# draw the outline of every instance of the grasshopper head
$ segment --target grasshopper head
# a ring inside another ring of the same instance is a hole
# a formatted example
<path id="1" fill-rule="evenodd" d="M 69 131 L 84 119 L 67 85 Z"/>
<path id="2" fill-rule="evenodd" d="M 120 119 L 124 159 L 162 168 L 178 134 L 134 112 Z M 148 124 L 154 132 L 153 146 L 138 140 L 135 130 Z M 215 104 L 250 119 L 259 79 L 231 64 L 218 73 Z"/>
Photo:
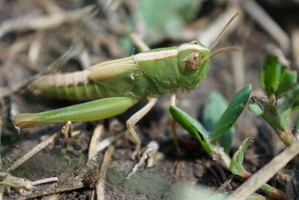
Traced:
<path id="1" fill-rule="evenodd" d="M 229 26 L 232 22 L 240 13 L 239 11 L 229 20 L 216 39 L 210 48 L 205 47 L 204 45 L 197 41 L 193 41 L 189 43 L 184 43 L 178 47 L 178 64 L 181 75 L 181 83 L 184 88 L 188 90 L 192 89 L 204 80 L 207 75 L 209 71 L 210 65 L 210 58 L 215 55 L 221 52 L 228 51 L 238 51 L 238 48 L 232 47 L 228 47 L 219 49 L 211 54 L 211 50 L 215 47 Z"/>
<path id="2" fill-rule="evenodd" d="M 210 49 L 201 44 L 201 43 L 197 41 L 193 41 L 188 43 L 184 43 L 178 47 L 178 64 L 181 75 L 181 83 L 184 88 L 188 90 L 191 90 L 204 80 L 208 73 L 210 68 Z"/>

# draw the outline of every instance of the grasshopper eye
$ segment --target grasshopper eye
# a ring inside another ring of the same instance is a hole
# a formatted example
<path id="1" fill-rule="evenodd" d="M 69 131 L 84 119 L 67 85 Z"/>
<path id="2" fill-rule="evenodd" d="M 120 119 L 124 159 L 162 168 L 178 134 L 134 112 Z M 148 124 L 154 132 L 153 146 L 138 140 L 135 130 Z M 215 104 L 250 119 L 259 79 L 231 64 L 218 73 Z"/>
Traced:
<path id="1" fill-rule="evenodd" d="M 191 53 L 188 58 L 186 62 L 186 66 L 188 70 L 192 71 L 196 71 L 199 67 L 200 61 L 201 61 L 201 57 L 200 54 L 196 53 Z"/>

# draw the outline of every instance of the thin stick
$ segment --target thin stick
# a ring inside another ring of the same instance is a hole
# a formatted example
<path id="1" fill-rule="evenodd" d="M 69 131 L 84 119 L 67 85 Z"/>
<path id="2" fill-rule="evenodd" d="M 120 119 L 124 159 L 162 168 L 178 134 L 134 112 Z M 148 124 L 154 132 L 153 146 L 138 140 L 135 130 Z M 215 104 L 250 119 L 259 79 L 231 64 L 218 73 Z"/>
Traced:
<path id="1" fill-rule="evenodd" d="M 52 29 L 60 26 L 65 23 L 74 22 L 76 22 L 90 16 L 94 15 L 95 11 L 95 6 L 91 5 L 93 6 L 87 6 L 80 9 L 70 11 L 66 11 L 61 13 L 56 13 L 49 15 L 42 15 L 37 17 L 35 16 L 27 16 L 4 21 L 0 26 L 0 38 L 4 36 L 6 34 L 13 31 L 34 30 L 38 31 L 39 30 Z"/>
<path id="2" fill-rule="evenodd" d="M 96 127 L 94 131 L 90 142 L 88 156 L 88 160 L 89 160 L 96 156 L 97 152 L 96 150 L 97 148 L 97 143 L 98 143 L 101 136 L 103 132 L 103 125 L 101 124 Z"/>
<path id="3" fill-rule="evenodd" d="M 230 184 L 232 181 L 235 175 L 231 175 L 228 180 L 225 181 L 215 192 L 215 193 L 219 193 L 223 192 L 224 189 L 229 185 L 230 185 Z"/>
<path id="4" fill-rule="evenodd" d="M 135 33 L 131 33 L 129 36 L 134 44 L 142 51 L 146 51 L 150 50 L 150 49 L 146 43 Z"/>
<path id="5" fill-rule="evenodd" d="M 16 177 L 8 173 L 4 172 L 0 172 L 1 182 L 0 180 L 0 185 L 3 186 L 9 186 L 15 188 L 24 188 L 28 190 L 32 190 L 33 188 L 33 186 L 32 181 L 28 180 L 28 179 Z"/>
<path id="6" fill-rule="evenodd" d="M 148 160 L 148 165 L 151 166 L 153 165 L 153 160 L 154 154 L 156 154 L 158 150 L 159 146 L 157 142 L 155 141 L 151 141 L 147 146 L 142 155 L 138 163 L 134 165 L 133 169 L 131 171 L 127 176 L 125 179 L 128 180 L 133 176 L 146 160 Z"/>
<path id="7" fill-rule="evenodd" d="M 250 0 L 244 1 L 244 3 L 240 4 L 243 6 L 245 10 L 252 18 L 257 23 L 264 29 L 268 32 L 268 34 L 272 36 L 275 40 L 279 42 L 280 45 L 283 50 L 288 51 L 290 48 L 290 40 L 288 36 L 280 27 L 266 12 L 263 8 L 254 1 Z"/>
<path id="8" fill-rule="evenodd" d="M 233 21 L 241 12 L 239 10 L 227 23 L 222 30 L 216 39 L 211 46 L 210 49 L 211 50 L 215 47 L 223 35 L 226 31 L 229 26 Z"/>
<path id="9" fill-rule="evenodd" d="M 97 200 L 104 200 L 105 198 L 105 181 L 104 181 L 106 176 L 108 165 L 110 161 L 111 157 L 112 154 L 114 150 L 114 146 L 109 146 L 104 156 L 100 171 L 100 177 L 98 181 L 97 180 L 96 188 Z"/>
<path id="10" fill-rule="evenodd" d="M 281 169 L 291 160 L 299 153 L 299 142 L 293 144 L 273 159 L 265 166 L 253 175 L 243 184 L 229 197 L 229 200 L 244 200 L 246 199 L 253 193 L 257 190 Z"/>
<path id="11" fill-rule="evenodd" d="M 81 54 L 82 50 L 77 48 L 78 47 L 72 46 L 58 58 L 54 61 L 44 70 L 33 76 L 27 80 L 21 82 L 16 85 L 15 85 L 8 89 L 4 88 L 5 89 L 4 91 L 0 93 L 0 97 L 4 97 L 12 94 L 26 87 L 38 77 L 45 74 L 49 74 L 51 72 L 57 71 L 58 68 L 63 65 L 69 60 Z M 1 90 L 3 90 L 2 87 Z"/>
<path id="12" fill-rule="evenodd" d="M 117 134 L 119 135 L 114 136 L 110 136 L 110 137 L 105 139 L 98 144 L 96 150 L 97 154 L 98 153 L 104 149 L 109 146 L 118 139 L 123 136 L 125 132 L 121 133 Z"/>
<path id="13" fill-rule="evenodd" d="M 114 146 L 110 146 L 107 148 L 107 152 L 106 150 L 102 163 L 100 171 L 100 177 L 105 178 L 106 176 L 108 165 L 110 161 L 112 153 L 114 152 Z"/>
<path id="14" fill-rule="evenodd" d="M 245 64 L 243 52 L 241 48 L 240 47 L 239 51 L 231 53 L 231 57 L 233 68 L 233 74 L 235 86 L 235 90 L 236 92 L 240 90 L 244 85 L 245 79 Z"/>
<path id="15" fill-rule="evenodd" d="M 293 54 L 295 61 L 295 63 L 298 70 L 299 68 L 299 28 L 296 28 L 292 33 L 291 35 L 292 39 Z"/>
<path id="16" fill-rule="evenodd" d="M 26 154 L 23 156 L 18 160 L 10 167 L 5 171 L 10 172 L 12 171 L 24 163 L 32 157 L 43 149 L 47 146 L 54 141 L 59 134 L 58 133 L 54 133 L 54 134 L 48 137 L 43 141 L 36 146 Z"/>
<path id="17" fill-rule="evenodd" d="M 51 178 L 47 178 L 36 180 L 37 181 L 32 181 L 32 185 L 35 186 L 33 185 L 38 185 L 47 183 L 52 182 L 57 182 L 60 180 L 56 177 L 49 177 Z"/>

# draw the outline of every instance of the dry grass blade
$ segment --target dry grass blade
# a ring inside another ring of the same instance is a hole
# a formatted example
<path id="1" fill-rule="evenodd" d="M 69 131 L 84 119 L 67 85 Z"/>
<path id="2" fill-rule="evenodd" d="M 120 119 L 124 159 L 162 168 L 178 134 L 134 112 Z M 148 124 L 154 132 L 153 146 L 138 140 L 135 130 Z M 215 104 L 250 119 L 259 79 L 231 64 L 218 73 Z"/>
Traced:
<path id="1" fill-rule="evenodd" d="M 283 152 L 278 155 L 271 161 L 265 166 L 253 175 L 252 175 L 250 179 L 248 180 L 243 184 L 231 195 L 229 199 L 232 200 L 244 200 L 246 199 L 272 177 L 299 153 L 299 143 L 294 143 L 288 148 Z"/>
<path id="2" fill-rule="evenodd" d="M 220 187 L 216 190 L 216 193 L 220 193 L 224 191 L 225 189 L 226 188 L 230 185 L 235 175 L 231 175 Z"/>
<path id="3" fill-rule="evenodd" d="M 95 157 L 97 153 L 96 148 L 97 150 L 97 145 L 101 136 L 103 132 L 103 128 L 104 128 L 102 124 L 100 125 L 99 125 L 94 129 L 92 137 L 90 142 L 88 156 L 88 160 L 95 158 Z"/>
<path id="4" fill-rule="evenodd" d="M 8 88 L 1 88 L 0 98 L 1 97 L 3 97 L 8 96 L 22 89 L 27 87 L 28 85 L 29 84 L 38 77 L 42 75 L 51 73 L 55 72 L 63 65 L 68 61 L 73 58 L 78 56 L 82 53 L 83 49 L 79 46 L 71 46 L 66 52 L 54 61 L 43 71 L 37 74 L 28 80 L 25 80 L 20 83 L 17 84 L 12 87 Z M 39 92 L 37 91 L 32 91 L 37 93 Z"/>
<path id="5" fill-rule="evenodd" d="M 56 28 L 60 26 L 65 23 L 76 22 L 81 19 L 91 15 L 95 8 L 95 6 L 86 6 L 86 7 L 76 10 L 73 11 L 57 12 L 53 14 L 45 16 L 33 17 L 25 17 L 4 21 L 0 26 L 0 38 L 4 35 L 9 32 L 17 31 L 30 30 L 43 30 Z"/>
<path id="6" fill-rule="evenodd" d="M 288 36 L 271 17 L 267 14 L 265 10 L 260 7 L 256 2 L 252 0 L 247 0 L 249 1 L 246 1 L 242 4 L 246 12 L 260 25 L 280 44 L 281 48 L 285 51 L 289 51 L 290 47 L 290 40 Z"/>
<path id="7" fill-rule="evenodd" d="M 197 34 L 198 36 L 197 35 L 198 40 L 207 46 L 211 46 L 214 42 L 218 36 L 221 31 L 222 31 L 224 26 L 229 19 L 239 11 L 239 8 L 231 5 L 231 6 L 227 7 L 229 8 L 215 20 L 206 27 L 200 30 Z M 232 23 L 226 32 L 226 34 L 235 27 L 236 27 L 238 23 Z"/>
<path id="8" fill-rule="evenodd" d="M 28 58 L 31 63 L 31 64 L 35 66 L 37 63 L 38 59 L 39 59 L 42 46 L 42 42 L 44 35 L 42 34 L 36 34 L 36 36 L 32 43 L 30 45 L 28 51 Z"/>
<path id="9" fill-rule="evenodd" d="M 292 33 L 291 38 L 292 36 L 292 44 L 293 50 L 293 54 L 295 61 L 295 63 L 298 70 L 299 68 L 299 28 L 296 28 Z"/>
<path id="10" fill-rule="evenodd" d="M 232 52 L 232 54 L 231 59 L 232 57 L 233 72 L 235 87 L 235 91 L 239 91 L 244 85 L 245 79 L 245 64 L 243 52 L 241 48 L 236 52 Z"/>
<path id="11" fill-rule="evenodd" d="M 153 164 L 154 160 L 154 156 L 159 148 L 159 146 L 157 142 L 155 141 L 151 141 L 146 147 L 146 148 L 142 154 L 141 158 L 140 158 L 138 163 L 135 165 L 134 166 L 132 170 L 127 176 L 125 179 L 128 180 L 134 175 L 137 171 L 147 160 L 148 164 L 148 165 L 150 168 Z"/>
<path id="12" fill-rule="evenodd" d="M 101 151 L 109 146 L 114 142 L 124 135 L 125 132 L 121 133 L 117 134 L 119 135 L 109 137 L 100 142 L 97 146 L 96 151 L 97 153 Z"/>
<path id="13" fill-rule="evenodd" d="M 72 46 L 62 55 L 48 66 L 47 69 L 40 73 L 35 76 L 35 77 L 38 76 L 45 74 L 56 72 L 59 68 L 59 67 L 63 66 L 66 62 L 75 57 L 79 56 L 83 51 L 83 46 L 79 46 L 76 45 Z"/>
<path id="14" fill-rule="evenodd" d="M 51 178 L 46 178 L 37 180 L 32 182 L 32 185 L 36 185 L 48 183 L 53 182 L 57 182 L 60 180 L 56 177 L 49 177 Z"/>
<path id="15" fill-rule="evenodd" d="M 32 157 L 43 149 L 47 146 L 54 141 L 59 134 L 57 133 L 52 134 L 54 135 L 49 136 L 43 141 L 36 146 L 26 154 L 23 156 L 18 160 L 14 163 L 13 163 L 11 167 L 10 167 L 5 171 L 10 172 L 12 171 L 24 163 Z"/>
<path id="16" fill-rule="evenodd" d="M 26 179 L 13 176 L 8 173 L 4 172 L 0 172 L 1 182 L 0 180 L 0 185 L 8 186 L 16 188 L 23 188 L 29 190 L 33 189 L 33 185 L 31 180 Z"/>
<path id="17" fill-rule="evenodd" d="M 97 199 L 100 200 L 104 200 L 105 198 L 105 181 L 104 181 L 106 176 L 107 170 L 111 157 L 112 154 L 114 150 L 114 146 L 109 146 L 104 156 L 100 171 L 100 177 L 98 181 L 97 180 L 96 189 Z"/>
<path id="18" fill-rule="evenodd" d="M 82 180 L 81 176 L 80 178 L 69 177 L 69 179 L 68 180 L 63 182 L 64 183 L 58 182 L 58 183 L 54 185 L 49 187 L 45 187 L 43 190 L 39 191 L 35 191 L 27 196 L 26 195 L 26 199 L 34 198 L 44 196 L 46 195 L 58 193 L 70 191 L 83 188 L 85 187 L 82 181 Z"/>
<path id="19" fill-rule="evenodd" d="M 129 35 L 133 43 L 142 51 L 146 51 L 150 50 L 150 49 L 144 41 L 135 33 L 132 33 Z"/>

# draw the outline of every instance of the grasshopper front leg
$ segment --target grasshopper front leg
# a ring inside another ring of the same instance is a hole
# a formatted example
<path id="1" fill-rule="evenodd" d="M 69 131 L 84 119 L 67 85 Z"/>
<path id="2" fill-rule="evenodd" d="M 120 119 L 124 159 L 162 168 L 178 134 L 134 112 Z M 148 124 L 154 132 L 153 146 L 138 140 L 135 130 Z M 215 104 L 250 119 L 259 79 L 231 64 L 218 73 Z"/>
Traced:
<path id="1" fill-rule="evenodd" d="M 175 146 L 178 154 L 180 155 L 182 154 L 182 150 L 181 152 L 178 142 L 178 140 L 176 128 L 176 122 L 174 118 L 170 115 L 170 120 L 172 132 L 172 134 Z M 174 93 L 172 94 L 171 95 L 171 100 L 170 98 L 171 106 L 176 106 L 176 94 Z"/>
<path id="2" fill-rule="evenodd" d="M 134 129 L 135 124 L 143 117 L 149 112 L 156 103 L 158 99 L 159 98 L 148 98 L 148 103 L 141 109 L 129 118 L 126 123 L 127 128 L 133 139 L 135 144 L 136 144 L 135 150 L 132 155 L 133 160 L 134 159 L 140 151 L 141 141 L 139 137 Z"/>

